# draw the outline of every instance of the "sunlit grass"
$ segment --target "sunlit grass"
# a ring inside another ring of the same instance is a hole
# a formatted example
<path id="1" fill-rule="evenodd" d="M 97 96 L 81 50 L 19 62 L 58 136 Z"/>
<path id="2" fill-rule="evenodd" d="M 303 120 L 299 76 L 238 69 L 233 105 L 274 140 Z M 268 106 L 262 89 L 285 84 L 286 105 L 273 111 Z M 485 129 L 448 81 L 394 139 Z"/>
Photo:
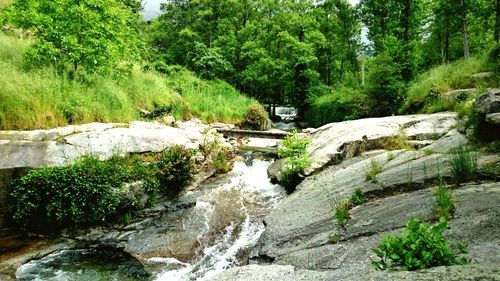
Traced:
<path id="1" fill-rule="evenodd" d="M 203 81 L 190 72 L 184 70 L 177 75 L 166 77 L 153 71 L 145 72 L 138 66 L 133 67 L 126 75 L 116 75 L 107 77 L 99 76 L 86 77 L 85 82 L 72 81 L 57 75 L 52 68 L 31 69 L 23 64 L 23 51 L 31 44 L 29 40 L 16 38 L 0 33 L 0 129 L 36 129 L 92 122 L 126 122 L 139 119 L 139 109 L 152 110 L 163 105 L 172 108 L 172 113 L 176 118 L 181 119 L 191 116 L 198 117 L 207 122 L 217 121 L 234 123 L 242 121 L 247 107 L 256 101 L 245 97 L 225 82 L 217 81 Z"/>

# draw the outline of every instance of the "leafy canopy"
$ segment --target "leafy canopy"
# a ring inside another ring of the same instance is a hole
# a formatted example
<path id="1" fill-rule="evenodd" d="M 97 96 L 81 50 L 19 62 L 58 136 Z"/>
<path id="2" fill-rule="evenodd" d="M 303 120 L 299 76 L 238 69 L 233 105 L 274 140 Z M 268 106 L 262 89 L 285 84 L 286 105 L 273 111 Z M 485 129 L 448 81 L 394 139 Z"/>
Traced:
<path id="1" fill-rule="evenodd" d="M 21 28 L 31 29 L 36 34 L 36 42 L 27 50 L 26 59 L 35 66 L 52 65 L 62 72 L 68 68 L 76 73 L 81 66 L 88 72 L 98 72 L 105 73 L 110 71 L 117 66 L 120 61 L 138 59 L 141 42 L 139 38 L 139 17 L 130 6 L 121 1 L 115 0 L 60 0 L 54 1 L 32 0 L 18 0 L 13 3 L 13 22 Z"/>

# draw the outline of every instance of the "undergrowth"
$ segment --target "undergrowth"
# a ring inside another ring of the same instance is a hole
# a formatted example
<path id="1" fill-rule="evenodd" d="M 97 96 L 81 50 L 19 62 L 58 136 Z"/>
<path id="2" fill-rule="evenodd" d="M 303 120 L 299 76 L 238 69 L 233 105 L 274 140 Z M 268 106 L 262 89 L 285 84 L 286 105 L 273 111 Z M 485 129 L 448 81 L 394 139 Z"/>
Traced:
<path id="1" fill-rule="evenodd" d="M 373 249 L 374 253 L 377 255 L 378 259 L 371 260 L 373 267 L 378 270 L 399 270 L 408 271 L 424 269 L 437 266 L 449 266 L 459 264 L 465 264 L 470 262 L 464 258 L 459 258 L 459 254 L 466 253 L 466 248 L 462 246 L 453 247 L 441 236 L 448 227 L 446 220 L 442 219 L 438 225 L 432 226 L 422 221 L 412 219 L 406 225 L 406 227 L 399 236 L 393 235 L 389 235 L 383 238 L 382 242 Z"/>

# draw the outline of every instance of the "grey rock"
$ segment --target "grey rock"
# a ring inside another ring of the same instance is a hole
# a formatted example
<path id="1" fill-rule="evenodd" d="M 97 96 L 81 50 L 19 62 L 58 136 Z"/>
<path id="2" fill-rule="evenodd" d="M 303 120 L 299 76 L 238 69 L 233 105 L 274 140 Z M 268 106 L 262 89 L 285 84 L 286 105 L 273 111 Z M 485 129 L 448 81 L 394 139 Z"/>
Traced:
<path id="1" fill-rule="evenodd" d="M 308 149 L 310 156 L 311 164 L 305 172 L 306 176 L 322 169 L 330 163 L 334 162 L 340 159 L 349 158 L 358 155 L 364 151 L 383 147 L 383 139 L 399 136 L 412 140 L 422 140 L 437 139 L 449 132 L 451 128 L 457 125 L 457 121 L 456 114 L 452 113 L 437 113 L 439 114 L 402 116 L 395 116 L 380 118 L 372 118 L 341 122 L 328 124 L 318 129 L 310 135 L 311 143 Z"/>
<path id="2" fill-rule="evenodd" d="M 468 97 L 475 96 L 477 92 L 477 89 L 473 88 L 469 88 L 471 89 L 461 89 L 455 90 L 441 94 L 440 97 L 443 100 L 447 101 L 462 100 L 466 100 Z"/>
<path id="3" fill-rule="evenodd" d="M 490 89 L 488 92 L 482 95 L 477 98 L 474 104 L 474 109 L 476 113 L 488 115 L 486 114 L 499 113 L 500 111 L 500 89 Z"/>
<path id="4" fill-rule="evenodd" d="M 360 272 L 353 268 L 350 274 L 342 274 L 337 271 L 319 271 L 299 269 L 292 266 L 278 265 L 250 265 L 228 269 L 209 281 L 287 281 L 291 280 L 298 281 L 344 280 L 349 281 L 397 281 L 401 280 L 422 281 L 433 281 L 437 280 L 444 281 L 493 281 L 500 280 L 500 272 L 498 263 L 492 263 L 490 264 L 473 264 L 465 266 L 438 267 L 415 272 L 380 272 L 372 271 L 366 274 Z"/>
<path id="5" fill-rule="evenodd" d="M 491 72 L 479 72 L 481 73 L 476 73 L 471 75 L 472 78 L 480 79 L 489 78 L 494 74 Z"/>
<path id="6" fill-rule="evenodd" d="M 454 129 L 449 132 L 444 136 L 430 145 L 424 148 L 424 150 L 426 150 L 437 153 L 447 153 L 451 149 L 462 145 L 466 145 L 468 142 L 467 138 L 462 134 L 456 130 Z"/>
<path id="7" fill-rule="evenodd" d="M 499 113 L 495 113 L 489 114 L 486 115 L 486 122 L 492 124 L 496 125 L 500 125 L 500 111 Z"/>

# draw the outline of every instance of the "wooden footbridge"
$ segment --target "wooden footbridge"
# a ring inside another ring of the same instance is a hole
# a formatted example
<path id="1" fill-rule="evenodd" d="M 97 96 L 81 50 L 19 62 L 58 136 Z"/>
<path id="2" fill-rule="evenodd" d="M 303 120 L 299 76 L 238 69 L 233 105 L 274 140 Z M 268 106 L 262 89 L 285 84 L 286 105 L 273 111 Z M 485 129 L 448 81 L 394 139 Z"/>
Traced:
<path id="1" fill-rule="evenodd" d="M 250 130 L 228 129 L 217 129 L 217 131 L 227 137 L 232 137 L 241 138 L 245 137 L 254 138 L 278 139 L 283 139 L 290 134 L 288 132 L 272 131 L 260 131 Z"/>

